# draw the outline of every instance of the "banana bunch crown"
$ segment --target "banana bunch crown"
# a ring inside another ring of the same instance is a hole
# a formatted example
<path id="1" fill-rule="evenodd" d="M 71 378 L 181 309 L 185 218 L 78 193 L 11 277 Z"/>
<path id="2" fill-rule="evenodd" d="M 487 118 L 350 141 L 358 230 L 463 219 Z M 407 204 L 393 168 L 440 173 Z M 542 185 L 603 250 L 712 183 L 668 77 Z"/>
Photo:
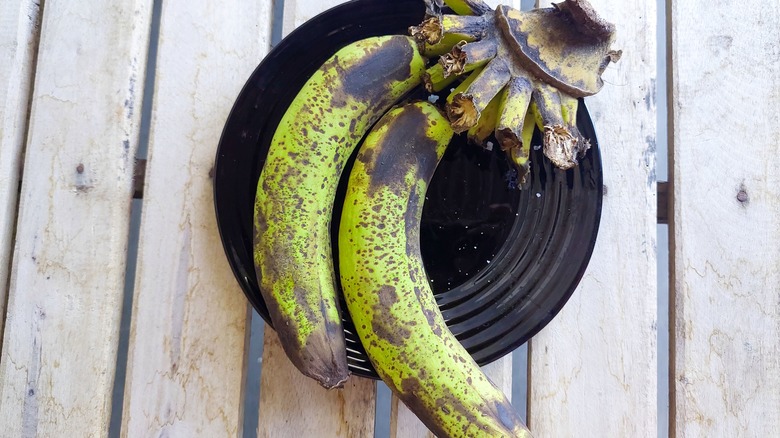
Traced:
<path id="1" fill-rule="evenodd" d="M 448 117 L 456 133 L 467 132 L 472 142 L 485 146 L 490 133 L 494 132 L 496 140 L 519 170 L 521 183 L 526 182 L 530 167 L 530 143 L 533 130 L 526 128 L 527 121 L 536 124 L 543 133 L 544 154 L 560 169 L 573 168 L 589 148 L 591 141 L 582 137 L 576 126 L 578 99 L 598 92 L 603 86 L 602 74 L 609 64 L 619 60 L 622 52 L 609 49 L 615 38 L 615 26 L 601 18 L 587 0 L 566 0 L 551 7 L 521 11 L 502 5 L 492 10 L 480 0 L 444 0 L 445 4 L 459 15 L 441 14 L 441 0 L 427 0 L 429 16 L 418 26 L 410 27 L 410 33 L 417 41 L 422 52 L 429 56 L 440 56 L 438 64 L 430 69 L 424 78 L 429 91 L 440 91 L 460 76 L 467 77 L 447 100 L 446 108 Z"/>

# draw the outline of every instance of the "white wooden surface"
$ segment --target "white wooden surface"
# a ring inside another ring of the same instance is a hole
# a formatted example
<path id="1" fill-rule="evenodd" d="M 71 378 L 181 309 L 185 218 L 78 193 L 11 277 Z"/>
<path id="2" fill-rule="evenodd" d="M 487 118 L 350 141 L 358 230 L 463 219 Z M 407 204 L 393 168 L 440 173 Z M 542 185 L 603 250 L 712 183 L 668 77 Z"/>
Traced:
<path id="1" fill-rule="evenodd" d="M 656 3 L 642 0 L 591 0 L 593 5 L 603 17 L 617 25 L 618 38 L 613 47 L 623 49 L 623 59 L 607 68 L 604 76 L 605 86 L 599 94 L 585 100 L 595 125 L 604 164 L 604 180 L 607 187 L 598 239 L 589 267 L 578 289 L 556 318 L 530 342 L 529 427 L 538 437 L 579 436 L 622 437 L 655 437 L 657 432 L 656 397 L 656 207 L 655 152 L 656 113 L 655 103 Z"/>
<path id="2" fill-rule="evenodd" d="M 34 56 L 36 0 L 5 0 L 0 3 L 0 311 L 7 289 L 9 297 L 0 363 L 0 436 L 107 436 L 126 260 L 130 200 L 152 0 L 118 2 L 48 0 L 43 4 L 40 53 Z M 673 172 L 673 363 L 671 436 L 775 436 L 780 428 L 780 216 L 778 145 L 780 141 L 780 6 L 775 2 L 694 2 L 671 4 Z M 269 45 L 271 2 L 197 0 L 188 4 L 164 1 L 153 111 L 152 129 L 123 416 L 123 436 L 241 436 L 245 396 L 258 388 L 245 388 L 247 304 L 229 270 L 217 236 L 209 175 L 217 141 L 233 99 Z M 617 25 L 624 59 L 608 68 L 604 91 L 587 100 L 601 143 L 607 189 L 599 241 L 582 285 L 558 317 L 530 343 L 528 422 L 537 437 L 580 436 L 656 436 L 656 318 L 654 141 L 655 9 L 652 2 L 592 0 L 598 10 Z M 373 436 L 375 382 L 355 378 L 346 390 L 326 392 L 294 372 L 271 332 L 265 339 L 258 436 Z M 283 19 L 287 31 L 340 0 L 287 0 Z M 427 436 L 416 419 L 397 405 L 391 425 L 395 438 Z M 510 385 L 511 362 L 502 360 L 490 374 L 501 385 Z M 23 178 L 17 209 L 16 185 Z"/>
<path id="3" fill-rule="evenodd" d="M 24 169 L 16 244 L 11 274 L 6 328 L 0 367 L 0 423 L 3 436 L 105 436 L 108 429 L 124 279 L 134 156 L 138 138 L 141 79 L 144 73 L 151 2 L 138 0 L 116 3 L 97 0 L 85 0 L 77 3 L 50 1 L 45 6 Z"/>
<path id="4" fill-rule="evenodd" d="M 14 241 L 13 237 L 17 214 L 18 190 L 20 183 L 24 143 L 26 139 L 30 92 L 32 87 L 34 62 L 40 23 L 40 9 L 34 0 L 6 0 L 0 3 L 0 315 L 5 314 L 6 295 L 12 251 Z M 4 317 L 0 316 L 0 349 L 2 345 L 3 321 Z"/>
<path id="5" fill-rule="evenodd" d="M 184 2 L 163 2 L 148 161 L 139 249 L 123 420 L 123 435 L 130 437 L 153 436 L 197 436 L 218 437 L 241 436 L 247 330 L 248 305 L 229 268 L 218 236 L 213 204 L 211 172 L 220 135 L 234 100 L 244 83 L 269 47 L 271 11 L 269 2 L 216 1 L 199 0 Z"/>
<path id="6" fill-rule="evenodd" d="M 672 385 L 676 392 L 671 421 L 678 437 L 768 437 L 780 434 L 780 232 L 780 63 L 780 4 L 776 2 L 717 2 L 695 1 L 671 3 L 672 28 L 674 163 L 674 322 L 675 356 Z"/>

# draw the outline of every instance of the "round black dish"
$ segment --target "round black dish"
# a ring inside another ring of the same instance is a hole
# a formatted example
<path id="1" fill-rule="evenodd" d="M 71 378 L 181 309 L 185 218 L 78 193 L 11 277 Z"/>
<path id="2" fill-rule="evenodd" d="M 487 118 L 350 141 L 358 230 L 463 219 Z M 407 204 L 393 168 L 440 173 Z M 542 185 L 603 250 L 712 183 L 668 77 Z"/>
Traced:
<path id="1" fill-rule="evenodd" d="M 468 145 L 461 136 L 456 136 L 435 175 L 427 193 L 422 221 L 421 242 L 425 266 L 438 302 L 451 330 L 480 365 L 490 363 L 517 348 L 544 327 L 562 308 L 581 279 L 591 255 L 598 230 L 602 200 L 601 162 L 594 128 L 583 103 L 577 115 L 579 129 L 592 143 L 591 149 L 575 170 L 559 171 L 536 148 L 532 153 L 532 182 L 524 191 L 513 188 L 514 172 L 502 153 Z M 311 74 L 338 49 L 350 43 L 371 36 L 406 33 L 408 26 L 420 23 L 424 14 L 423 0 L 354 0 L 322 13 L 296 29 L 270 52 L 250 77 L 236 101 L 224 129 L 217 152 L 214 183 L 216 212 L 219 230 L 228 260 L 247 298 L 263 318 L 270 323 L 266 307 L 258 287 L 252 258 L 253 208 L 256 186 L 274 130 L 288 105 Z M 377 378 L 343 305 L 350 370 L 357 375 Z M 336 199 L 333 224 L 338 225 L 339 204 Z M 532 144 L 541 144 L 538 131 Z"/>

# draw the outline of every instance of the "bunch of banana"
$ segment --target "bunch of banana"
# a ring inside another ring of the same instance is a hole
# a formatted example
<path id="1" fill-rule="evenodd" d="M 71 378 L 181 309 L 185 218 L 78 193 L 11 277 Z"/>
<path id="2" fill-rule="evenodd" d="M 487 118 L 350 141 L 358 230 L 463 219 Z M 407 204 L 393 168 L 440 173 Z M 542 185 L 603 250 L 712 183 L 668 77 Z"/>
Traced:
<path id="1" fill-rule="evenodd" d="M 424 269 L 420 248 L 420 223 L 427 186 L 453 134 L 448 122 L 436 107 L 428 103 L 412 103 L 389 112 L 369 134 L 360 150 L 349 178 L 339 232 L 339 268 L 344 295 L 358 334 L 379 375 L 406 405 L 439 437 L 469 436 L 512 437 L 528 437 L 529 433 L 501 390 L 494 386 L 449 330 L 438 308 Z"/>
<path id="2" fill-rule="evenodd" d="M 313 74 L 287 109 L 273 137 L 256 191 L 254 259 L 261 292 L 286 354 L 301 372 L 328 388 L 340 387 L 349 376 L 330 235 L 332 210 L 342 170 L 365 134 L 379 120 L 366 138 L 350 173 L 339 232 L 338 260 L 344 296 L 361 341 L 379 375 L 434 433 L 441 437 L 470 436 L 531 436 L 503 394 L 492 384 L 446 326 L 431 291 L 420 254 L 419 227 L 426 187 L 453 134 L 465 132 L 474 143 L 485 144 L 493 135 L 515 165 L 527 174 L 531 136 L 536 125 L 544 132 L 544 154 L 560 168 L 570 168 L 589 147 L 576 128 L 577 98 L 595 93 L 602 87 L 601 73 L 620 53 L 609 50 L 615 27 L 600 19 L 585 0 L 566 0 L 552 8 L 521 12 L 500 5 L 494 12 L 480 0 L 443 0 L 457 15 L 441 14 L 442 0 L 426 0 L 429 16 L 420 26 L 411 28 L 412 37 L 396 35 L 368 38 L 342 48 Z M 405 96 L 422 82 L 431 91 L 440 91 L 455 83 L 460 80 L 445 102 L 446 117 L 432 103 L 406 103 Z M 427 66 L 425 57 L 440 56 L 438 64 Z"/>
<path id="3" fill-rule="evenodd" d="M 577 99 L 597 93 L 603 85 L 601 76 L 608 64 L 619 59 L 621 52 L 610 50 L 616 28 L 598 16 L 587 0 L 565 0 L 550 7 L 521 12 L 502 5 L 493 11 L 479 0 L 444 0 L 458 15 L 440 14 L 441 0 L 427 0 L 429 17 L 421 25 L 410 28 L 410 32 L 417 40 L 423 53 L 441 53 L 447 46 L 451 47 L 426 74 L 425 79 L 430 90 L 442 89 L 456 77 L 467 74 L 469 86 L 455 92 L 448 101 L 447 112 L 455 132 L 469 131 L 469 139 L 483 146 L 492 130 L 501 147 L 517 167 L 521 182 L 528 177 L 531 139 L 534 123 L 543 133 L 544 154 L 560 169 L 571 169 L 590 147 L 589 140 L 582 137 L 576 126 Z"/>

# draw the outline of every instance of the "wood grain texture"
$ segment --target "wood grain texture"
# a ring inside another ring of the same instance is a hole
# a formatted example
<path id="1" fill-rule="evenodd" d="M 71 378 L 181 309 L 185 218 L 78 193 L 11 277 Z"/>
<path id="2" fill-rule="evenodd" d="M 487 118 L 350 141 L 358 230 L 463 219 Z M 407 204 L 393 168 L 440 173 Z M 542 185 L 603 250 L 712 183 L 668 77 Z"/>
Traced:
<path id="1" fill-rule="evenodd" d="M 108 429 L 124 280 L 132 185 L 133 159 L 138 142 L 140 111 L 140 81 L 144 75 L 151 1 L 136 0 L 117 3 L 94 0 L 77 2 L 47 2 L 43 16 L 39 54 L 31 110 L 15 250 L 10 280 L 7 323 L 0 367 L 0 422 L 3 436 L 105 436 Z"/>
<path id="2" fill-rule="evenodd" d="M 345 384 L 343 389 L 326 390 L 313 380 L 300 373 L 291 363 L 284 352 L 275 331 L 269 328 L 265 332 L 265 338 L 262 363 L 258 437 L 263 438 L 287 438 L 314 437 L 355 438 L 372 437 L 374 433 L 374 423 L 376 392 L 376 384 L 373 380 L 352 376 Z"/>
<path id="3" fill-rule="evenodd" d="M 780 429 L 780 215 L 780 159 L 777 152 L 780 141 L 780 37 L 780 4 L 776 2 L 693 2 L 671 2 L 673 78 L 673 159 L 674 209 L 673 224 L 673 348 L 673 415 L 669 418 L 676 437 L 777 436 Z"/>
<path id="4" fill-rule="evenodd" d="M 255 2 L 198 0 L 186 2 L 164 2 L 162 10 L 154 99 L 131 329 L 122 434 L 129 437 L 150 436 L 193 436 L 220 437 L 241 436 L 248 305 L 229 267 L 219 238 L 214 211 L 211 172 L 220 135 L 233 102 L 247 79 L 269 47 L 271 11 L 269 2 Z"/>
<path id="5" fill-rule="evenodd" d="M 0 350 L 2 350 L 2 338 L 11 256 L 14 244 L 14 233 L 17 216 L 18 192 L 21 181 L 22 159 L 27 130 L 30 94 L 34 77 L 35 50 L 37 46 L 40 27 L 40 8 L 36 0 L 7 0 L 0 3 Z"/>
<path id="6" fill-rule="evenodd" d="M 427 428 L 397 397 L 393 396 L 391 402 L 390 438 L 436 438 Z M 513 359 L 511 353 L 498 360 L 483 367 L 482 370 L 507 396 L 511 403 L 512 393 L 512 363 Z"/>
<path id="7" fill-rule="evenodd" d="M 348 0 L 284 0 L 284 5 L 282 29 L 283 35 L 287 35 L 291 31 L 302 24 L 324 11 L 347 1 Z"/>
<path id="8" fill-rule="evenodd" d="M 314 381 L 302 375 L 286 357 L 275 332 L 269 327 L 265 332 L 262 364 L 258 432 L 259 437 L 297 438 L 306 436 L 349 437 L 373 436 L 376 395 L 376 385 L 373 381 L 356 377 L 350 378 L 344 388 L 327 392 Z M 285 0 L 282 35 L 286 35 L 296 27 L 324 10 L 345 2 L 345 0 Z"/>
<path id="9" fill-rule="evenodd" d="M 656 2 L 605 0 L 592 0 L 592 4 L 604 18 L 616 24 L 618 33 L 614 48 L 623 50 L 623 58 L 616 64 L 610 65 L 604 75 L 605 85 L 601 93 L 585 99 L 599 138 L 604 166 L 604 180 L 607 187 L 598 239 L 592 259 L 580 286 L 558 316 L 539 334 L 531 340 L 529 351 L 530 371 L 528 417 L 530 430 L 539 437 L 579 436 L 622 437 L 655 437 L 657 433 L 656 322 L 656 201 L 655 156 L 656 116 L 655 100 L 656 54 Z"/>

